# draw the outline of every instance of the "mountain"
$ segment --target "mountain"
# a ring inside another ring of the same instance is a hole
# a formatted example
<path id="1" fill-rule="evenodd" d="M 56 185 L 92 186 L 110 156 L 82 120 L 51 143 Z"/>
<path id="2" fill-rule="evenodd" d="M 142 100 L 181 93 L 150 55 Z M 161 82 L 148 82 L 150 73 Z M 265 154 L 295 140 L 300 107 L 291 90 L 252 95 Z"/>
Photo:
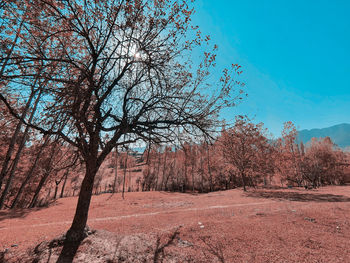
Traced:
<path id="1" fill-rule="evenodd" d="M 306 130 L 302 130 L 298 132 L 298 141 L 301 142 L 306 143 L 311 140 L 311 138 L 315 137 L 317 138 L 329 136 L 335 144 L 342 148 L 349 147 L 350 145 L 350 124 L 343 123 L 338 125 L 333 126 L 326 128 L 316 129 Z"/>

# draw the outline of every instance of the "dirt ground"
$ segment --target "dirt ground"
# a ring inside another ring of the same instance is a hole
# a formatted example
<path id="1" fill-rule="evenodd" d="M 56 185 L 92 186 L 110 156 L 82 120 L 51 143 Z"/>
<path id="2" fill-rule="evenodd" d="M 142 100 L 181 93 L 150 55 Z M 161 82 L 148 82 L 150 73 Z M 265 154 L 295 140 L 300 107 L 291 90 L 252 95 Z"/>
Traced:
<path id="1" fill-rule="evenodd" d="M 121 194 L 105 194 L 93 197 L 88 222 L 89 228 L 98 229 L 80 244 L 73 262 L 328 262 L 350 262 L 350 186 L 334 186 L 311 190 L 298 188 L 288 189 L 251 189 L 246 193 L 239 189 L 202 194 L 190 194 L 159 192 L 142 192 L 126 193 L 125 200 L 121 199 Z M 11 211 L 0 211 L 0 251 L 6 251 L 0 257 L 11 262 L 31 260 L 36 257 L 37 262 L 55 262 L 62 248 L 58 245 L 53 247 L 50 241 L 64 233 L 69 227 L 74 214 L 77 197 L 59 199 L 46 208 L 26 209 Z"/>

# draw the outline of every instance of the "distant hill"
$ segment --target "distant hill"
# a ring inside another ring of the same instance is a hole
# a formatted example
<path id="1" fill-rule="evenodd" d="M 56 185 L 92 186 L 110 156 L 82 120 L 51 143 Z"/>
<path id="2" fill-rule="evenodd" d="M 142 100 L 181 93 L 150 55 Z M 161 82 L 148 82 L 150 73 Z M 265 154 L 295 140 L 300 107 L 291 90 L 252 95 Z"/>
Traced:
<path id="1" fill-rule="evenodd" d="M 348 124 L 344 123 L 326 128 L 316 129 L 306 130 L 302 130 L 298 132 L 298 141 L 301 142 L 306 143 L 311 140 L 311 138 L 315 137 L 317 138 L 329 136 L 335 144 L 342 148 L 345 148 L 350 146 L 350 124 Z"/>

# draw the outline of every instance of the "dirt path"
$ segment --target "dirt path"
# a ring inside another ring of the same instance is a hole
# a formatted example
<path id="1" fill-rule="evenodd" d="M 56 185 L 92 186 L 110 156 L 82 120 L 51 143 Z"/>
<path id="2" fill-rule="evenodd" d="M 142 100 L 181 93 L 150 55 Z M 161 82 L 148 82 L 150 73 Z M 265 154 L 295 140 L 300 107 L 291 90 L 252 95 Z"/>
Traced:
<path id="1" fill-rule="evenodd" d="M 262 205 L 275 203 L 277 201 L 269 201 L 267 202 L 245 203 L 229 205 L 220 205 L 198 208 L 193 208 L 181 209 L 161 211 L 157 212 L 145 213 L 140 213 L 121 216 L 108 217 L 96 218 L 89 218 L 87 223 L 96 222 L 109 221 L 125 219 L 130 218 L 134 218 L 150 216 L 154 216 L 162 214 L 166 214 L 177 213 L 182 214 L 185 212 L 201 211 L 206 210 L 217 209 L 221 209 L 237 207 L 250 206 Z M 20 225 L 16 225 L 9 227 L 0 228 L 0 231 L 15 229 L 23 229 L 31 227 L 40 227 L 56 225 L 67 225 L 71 224 L 71 221 L 55 221 L 57 222 L 44 223 L 40 224 Z"/>

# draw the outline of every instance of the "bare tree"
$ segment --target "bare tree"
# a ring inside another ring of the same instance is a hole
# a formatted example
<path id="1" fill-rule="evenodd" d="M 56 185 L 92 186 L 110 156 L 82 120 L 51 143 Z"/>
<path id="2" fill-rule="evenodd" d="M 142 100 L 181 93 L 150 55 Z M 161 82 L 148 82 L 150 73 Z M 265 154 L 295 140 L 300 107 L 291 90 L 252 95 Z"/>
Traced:
<path id="1" fill-rule="evenodd" d="M 120 0 L 98 1 L 77 1 L 31 0 L 33 1 L 13 1 L 7 6 L 9 19 L 8 27 L 15 33 L 18 26 L 18 17 L 24 17 L 24 33 L 19 35 L 18 43 L 8 59 L 7 68 L 3 73 L 0 80 L 0 98 L 10 110 L 11 114 L 27 125 L 38 130 L 44 134 L 56 134 L 78 149 L 86 167 L 85 175 L 81 185 L 76 211 L 71 227 L 67 233 L 67 240 L 81 240 L 84 236 L 95 176 L 106 156 L 118 145 L 124 145 L 141 140 L 159 142 L 172 140 L 177 129 L 183 129 L 192 134 L 209 133 L 218 122 L 216 117 L 223 107 L 232 106 L 243 92 L 234 93 L 232 87 L 236 83 L 229 70 L 224 70 L 223 75 L 208 96 L 207 85 L 211 67 L 215 64 L 215 55 L 216 45 L 210 46 L 209 37 L 202 38 L 200 32 L 194 27 L 190 27 L 190 20 L 193 10 L 186 1 L 169 0 L 165 1 Z M 9 99 L 8 94 L 14 95 L 25 92 L 35 77 L 44 84 L 40 112 L 41 118 L 35 118 L 31 124 L 20 116 Z M 197 68 L 193 68 L 194 63 L 190 60 L 192 49 L 197 45 L 206 45 L 213 50 L 205 53 Z M 188 31 L 194 29 L 197 37 L 192 40 Z M 239 65 L 232 65 L 232 72 L 238 72 Z M 6 30 L 3 37 L 8 39 L 12 38 Z M 58 129 L 61 123 L 65 124 L 64 129 Z"/>

